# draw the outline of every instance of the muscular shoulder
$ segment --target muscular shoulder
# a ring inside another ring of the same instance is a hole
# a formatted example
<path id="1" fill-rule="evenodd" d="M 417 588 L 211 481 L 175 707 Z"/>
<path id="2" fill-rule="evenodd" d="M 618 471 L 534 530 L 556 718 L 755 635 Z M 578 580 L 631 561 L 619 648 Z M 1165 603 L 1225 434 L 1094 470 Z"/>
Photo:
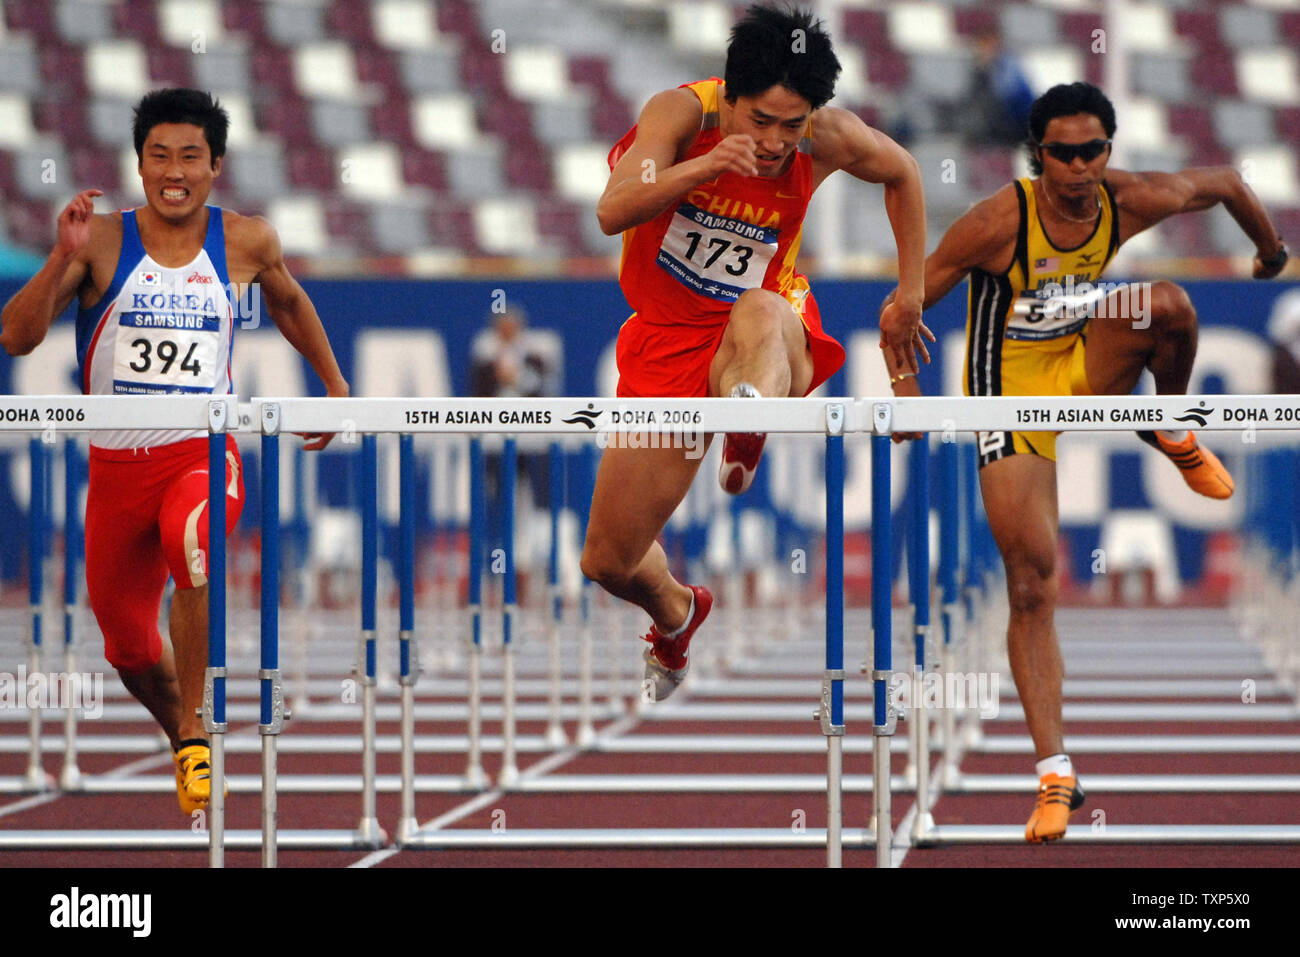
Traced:
<path id="1" fill-rule="evenodd" d="M 703 118 L 703 105 L 700 99 L 692 90 L 683 87 L 663 91 L 651 97 L 640 114 L 637 126 L 637 138 L 644 141 L 650 139 L 682 145 L 688 144 L 700 130 Z"/>
<path id="2" fill-rule="evenodd" d="M 229 210 L 222 210 L 228 261 L 238 262 L 252 268 L 255 274 L 278 261 L 282 253 L 278 236 L 270 221 L 260 216 L 244 216 Z"/>
<path id="3" fill-rule="evenodd" d="M 1015 183 L 1009 183 L 990 196 L 978 202 L 954 222 L 945 234 L 936 253 L 944 253 L 951 257 L 956 265 L 993 271 L 1001 271 L 1014 247 L 1020 223 L 1020 208 Z"/>
<path id="4" fill-rule="evenodd" d="M 812 155 L 816 161 L 832 169 L 841 169 L 854 163 L 875 147 L 878 133 L 855 114 L 839 107 L 823 106 L 813 113 L 809 131 L 812 144 Z"/>

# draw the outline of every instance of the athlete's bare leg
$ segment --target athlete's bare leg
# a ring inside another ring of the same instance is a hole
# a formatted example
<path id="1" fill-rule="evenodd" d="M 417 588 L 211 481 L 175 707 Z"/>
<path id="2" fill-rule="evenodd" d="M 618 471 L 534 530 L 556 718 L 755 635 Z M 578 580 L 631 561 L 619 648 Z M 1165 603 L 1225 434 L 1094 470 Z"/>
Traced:
<path id="1" fill-rule="evenodd" d="M 689 489 L 708 445 L 707 437 L 698 448 L 605 448 L 597 473 L 581 567 L 584 575 L 612 594 L 645 609 L 662 633 L 674 631 L 685 622 L 692 598 L 691 590 L 671 577 L 665 552 L 656 539 Z"/>
<path id="2" fill-rule="evenodd" d="M 812 379 L 813 367 L 805 328 L 785 298 L 771 291 L 758 289 L 747 291 L 738 298 L 723 336 L 710 366 L 709 395 L 727 397 L 738 383 L 745 382 L 755 387 L 761 395 L 771 397 L 804 396 Z"/>
<path id="3" fill-rule="evenodd" d="M 176 590 L 173 596 L 169 620 L 170 635 L 175 655 L 176 667 L 182 707 L 178 735 L 181 740 L 206 737 L 202 720 L 196 711 L 202 704 L 205 671 L 208 664 L 208 585 Z"/>
<path id="4" fill-rule="evenodd" d="M 1064 752 L 1061 711 L 1064 668 L 1054 621 L 1058 590 L 1057 567 L 1058 501 L 1055 462 L 1032 454 L 1014 454 L 992 463 L 980 470 L 982 496 L 992 532 L 1006 568 L 1010 615 L 1007 641 L 1010 664 L 1038 760 Z"/>
<path id="5" fill-rule="evenodd" d="M 175 749 L 182 740 L 205 737 L 202 720 L 196 712 L 202 703 L 204 673 L 207 666 L 207 630 L 208 622 L 207 589 L 206 585 L 196 588 L 175 590 L 169 620 L 171 647 L 164 643 L 160 660 L 149 669 L 134 674 L 118 671 L 126 689 L 150 711 Z"/>
<path id="6" fill-rule="evenodd" d="M 1107 302 L 1106 317 L 1094 317 L 1088 324 L 1085 364 L 1089 386 L 1097 395 L 1131 393 L 1144 369 L 1150 369 L 1154 377 L 1157 393 L 1164 395 L 1186 394 L 1197 346 L 1197 317 L 1193 306 L 1185 291 L 1174 283 L 1161 281 L 1147 286 L 1135 283 L 1127 294 L 1114 293 Z"/>

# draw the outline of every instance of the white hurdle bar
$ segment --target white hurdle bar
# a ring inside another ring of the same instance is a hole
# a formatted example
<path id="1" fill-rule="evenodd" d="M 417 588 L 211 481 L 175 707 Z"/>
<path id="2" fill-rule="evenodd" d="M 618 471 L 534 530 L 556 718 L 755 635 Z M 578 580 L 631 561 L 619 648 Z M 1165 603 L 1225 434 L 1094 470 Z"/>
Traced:
<path id="1" fill-rule="evenodd" d="M 819 433 L 828 436 L 828 456 L 845 433 L 872 434 L 874 475 L 873 486 L 889 484 L 889 436 L 895 431 L 956 433 L 987 430 L 1118 431 L 1157 428 L 1293 430 L 1300 426 L 1300 403 L 1287 396 L 1126 396 L 1108 397 L 850 399 L 664 399 L 660 400 L 566 399 L 511 400 L 471 399 L 255 399 L 255 418 L 265 433 L 342 431 L 346 422 L 358 433 L 505 433 L 538 432 L 583 435 L 596 433 L 750 431 Z M 852 844 L 877 847 L 877 863 L 889 866 L 889 742 L 895 718 L 885 692 L 891 671 L 889 616 L 875 615 L 876 656 L 873 670 L 876 744 L 875 841 L 853 831 Z M 828 863 L 837 864 L 844 837 L 839 821 L 840 759 L 842 752 L 842 658 L 837 668 L 831 656 L 833 614 L 827 613 L 828 658 L 820 714 L 828 743 Z M 1213 839 L 1232 843 L 1259 840 L 1259 828 L 1144 828 L 1152 841 Z M 220 825 L 224 768 L 219 757 L 225 695 L 216 692 L 210 720 L 214 729 L 214 823 Z M 911 837 L 921 844 L 985 839 L 997 829 L 923 828 Z M 403 847 L 459 847 L 472 840 L 462 832 L 420 830 L 401 843 Z M 566 831 L 532 833 L 516 831 L 511 833 L 512 846 L 583 846 L 583 830 L 573 833 L 574 844 L 564 843 Z M 74 410 L 103 399 L 61 396 L 8 400 L 0 404 L 0 418 L 10 406 L 52 403 Z M 230 420 L 230 401 L 198 397 L 216 443 L 223 422 Z M 735 835 L 746 846 L 807 846 L 808 833 L 796 839 L 788 832 L 761 837 Z M 176 403 L 167 404 L 168 426 L 143 424 L 137 417 L 88 428 L 195 427 L 176 425 Z M 689 846 L 732 846 L 726 832 L 701 832 Z M 211 644 L 221 644 L 222 664 L 214 664 L 211 679 L 224 678 L 224 607 L 213 612 L 223 631 Z M 1300 827 L 1267 829 L 1269 841 L 1300 841 Z M 889 535 L 887 498 L 885 509 L 874 511 L 873 534 Z M 154 398 L 111 400 L 138 403 L 163 418 Z M 1139 834 L 1111 828 L 1115 841 L 1142 840 Z M 213 864 L 220 864 L 221 833 L 213 829 Z M 682 846 L 682 839 L 663 832 L 659 846 Z M 873 580 L 889 580 L 888 566 L 873 569 Z M 632 844 L 654 843 L 655 837 L 638 831 Z M 887 561 L 888 547 L 873 549 L 874 562 Z M 212 567 L 215 577 L 218 567 L 218 535 L 214 539 Z M 522 790 L 532 775 L 520 774 Z M 411 820 L 404 817 L 402 831 L 409 831 Z M 12 846 L 0 836 L 0 847 Z"/>

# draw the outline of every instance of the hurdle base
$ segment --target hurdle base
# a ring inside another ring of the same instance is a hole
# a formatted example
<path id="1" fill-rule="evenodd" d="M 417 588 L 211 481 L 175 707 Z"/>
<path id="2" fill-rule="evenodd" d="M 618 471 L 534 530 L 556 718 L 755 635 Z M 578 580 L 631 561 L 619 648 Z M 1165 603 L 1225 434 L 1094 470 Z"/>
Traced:
<path id="1" fill-rule="evenodd" d="M 162 850 L 183 850 L 208 851 L 210 842 L 209 833 L 184 830 L 72 830 L 68 831 L 22 831 L 0 832 L 0 850 L 8 851 L 129 850 L 149 851 Z M 356 831 L 279 830 L 276 835 L 277 847 L 281 850 L 370 849 L 372 845 L 361 842 Z M 261 830 L 225 831 L 224 845 L 227 850 L 261 851 L 263 842 Z"/>
<path id="2" fill-rule="evenodd" d="M 588 848 L 644 848 L 667 849 L 694 848 L 823 848 L 827 845 L 827 830 L 811 828 L 798 832 L 790 828 L 773 829 L 591 829 L 448 830 L 426 831 L 413 836 L 403 849 L 482 849 L 505 848 L 521 849 Z M 874 836 L 861 828 L 843 831 L 844 847 L 874 848 Z"/>
<path id="3" fill-rule="evenodd" d="M 1050 843 L 1078 844 L 1300 844 L 1300 826 L 1292 825 L 1110 825 L 1095 829 L 1085 823 L 1070 828 L 1062 839 Z M 933 827 L 923 841 L 916 841 L 915 847 L 925 848 L 962 844 L 998 844 L 1025 845 L 1024 826 L 980 825 L 949 825 Z"/>

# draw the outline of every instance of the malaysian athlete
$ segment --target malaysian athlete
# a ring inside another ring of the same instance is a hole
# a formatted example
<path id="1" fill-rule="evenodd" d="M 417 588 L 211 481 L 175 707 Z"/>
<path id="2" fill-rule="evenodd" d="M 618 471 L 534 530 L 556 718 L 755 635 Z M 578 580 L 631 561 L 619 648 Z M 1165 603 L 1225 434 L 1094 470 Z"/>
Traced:
<path id="1" fill-rule="evenodd" d="M 56 243 L 43 268 L 8 302 L 0 316 L 0 342 L 11 356 L 30 354 L 74 297 L 79 301 L 75 339 L 84 394 L 124 395 L 229 394 L 234 312 L 231 301 L 255 282 L 278 329 L 318 373 L 330 397 L 350 394 L 315 309 L 286 266 L 277 234 L 268 221 L 205 205 L 226 153 L 227 114 L 208 93 L 192 90 L 164 90 L 147 94 L 135 108 L 134 139 L 146 201 L 141 207 L 110 214 L 93 213 L 94 188 L 79 193 L 58 216 Z M 172 743 L 180 807 L 187 813 L 207 806 L 210 796 L 210 748 L 199 717 L 207 655 L 208 433 L 165 430 L 154 432 L 99 432 L 92 437 L 85 529 L 88 600 L 104 636 L 106 657 L 133 695 L 152 713 Z M 226 463 L 227 535 L 237 522 L 244 500 L 242 465 L 233 437 L 228 437 Z M 177 584 L 169 615 L 170 648 L 162 642 L 156 625 L 167 576 Z M 304 447 L 319 450 L 331 436 L 313 435 Z"/>
<path id="2" fill-rule="evenodd" d="M 977 204 L 951 226 L 925 264 L 925 306 L 929 308 L 970 275 L 964 391 L 970 396 L 1119 395 L 1131 393 L 1145 369 L 1151 372 L 1159 395 L 1185 394 L 1197 349 L 1197 316 L 1185 290 L 1167 281 L 1110 288 L 1097 282 L 1123 242 L 1172 215 L 1224 206 L 1255 246 L 1254 278 L 1276 277 L 1288 259 L 1282 239 L 1254 193 L 1233 167 L 1194 168 L 1175 173 L 1124 171 L 1107 167 L 1117 122 L 1112 104 L 1099 89 L 1084 82 L 1053 87 L 1033 103 L 1029 120 L 1031 177 L 1015 181 Z M 1010 663 L 1036 753 L 1040 790 L 1025 836 L 1032 844 L 1063 837 L 1070 812 L 1081 806 L 1085 797 L 1063 742 L 1061 711 L 1063 665 L 1053 617 L 1057 598 L 1058 500 L 1054 432 L 996 432 L 979 434 L 980 485 L 986 513 L 1006 569 L 1010 614 L 1007 640 Z M 1139 436 L 1169 458 L 1193 490 L 1214 500 L 1231 497 L 1234 482 L 1220 461 L 1189 430 L 1141 432 Z M 897 395 L 919 395 L 915 377 L 886 355 Z"/>
<path id="3" fill-rule="evenodd" d="M 610 155 L 612 171 L 596 212 L 606 234 L 624 234 L 620 284 L 634 313 L 623 325 L 617 341 L 620 397 L 805 396 L 842 366 L 844 349 L 823 330 L 816 303 L 796 264 L 805 213 L 813 191 L 837 169 L 883 188 L 898 253 L 900 294 L 880 317 L 881 345 L 897 367 L 915 369 L 918 350 L 928 362 L 921 319 L 926 221 L 918 166 L 907 151 L 848 111 L 828 106 L 840 68 L 824 28 L 808 12 L 753 7 L 732 30 L 724 76 L 657 93 Z M 609 447 L 599 465 L 582 562 L 583 574 L 651 615 L 645 671 L 657 698 L 669 696 L 687 673 L 687 645 L 713 603 L 708 589 L 677 582 L 657 538 L 699 469 L 699 449 Z M 762 451 L 763 435 L 727 434 L 719 482 L 733 495 L 749 488 Z"/>

